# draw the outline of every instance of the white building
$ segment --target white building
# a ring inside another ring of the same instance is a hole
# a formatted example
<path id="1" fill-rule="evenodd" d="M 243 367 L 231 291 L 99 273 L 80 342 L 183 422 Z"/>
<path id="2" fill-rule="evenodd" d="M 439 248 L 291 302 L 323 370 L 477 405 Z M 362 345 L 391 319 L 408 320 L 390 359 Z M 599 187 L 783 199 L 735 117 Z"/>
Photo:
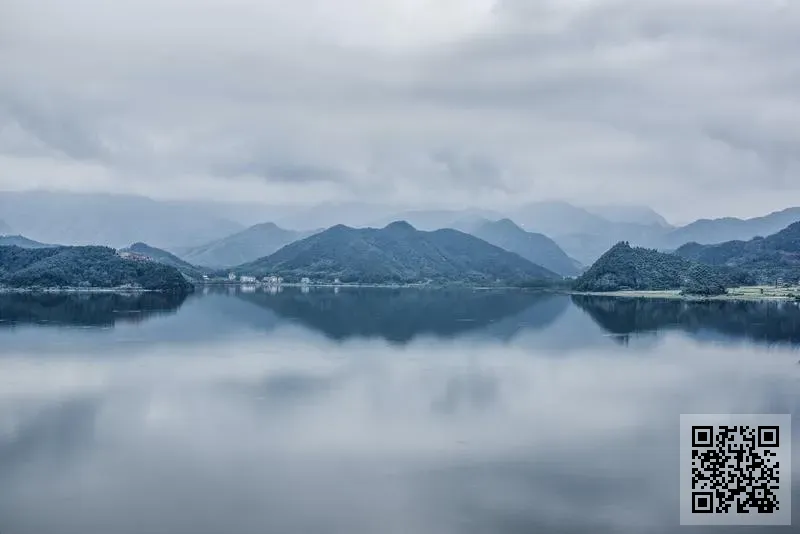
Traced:
<path id="1" fill-rule="evenodd" d="M 242 283 L 255 283 L 257 279 L 253 276 L 247 276 L 243 275 L 239 277 L 239 281 Z"/>
<path id="2" fill-rule="evenodd" d="M 235 281 L 236 279 L 236 274 L 232 272 L 231 271 L 228 275 L 228 280 L 231 281 Z"/>
<path id="3" fill-rule="evenodd" d="M 302 277 L 300 282 L 302 283 L 300 284 L 306 285 L 310 284 L 310 278 L 306 277 Z"/>

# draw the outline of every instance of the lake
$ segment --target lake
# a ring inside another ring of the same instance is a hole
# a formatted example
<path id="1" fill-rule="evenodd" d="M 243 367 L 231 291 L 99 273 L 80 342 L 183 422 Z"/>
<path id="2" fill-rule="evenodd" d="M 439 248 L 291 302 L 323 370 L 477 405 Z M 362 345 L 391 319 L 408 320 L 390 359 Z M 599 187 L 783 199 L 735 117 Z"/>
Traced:
<path id="1" fill-rule="evenodd" d="M 695 303 L 505 291 L 381 289 L 285 289 L 279 292 L 234 287 L 201 290 L 185 299 L 156 295 L 0 295 L 0 534 L 155 534 L 372 533 L 435 534 L 707 532 L 678 525 L 678 427 L 680 413 L 792 413 L 795 459 L 800 451 L 800 307 L 794 303 L 736 302 Z M 795 490 L 800 482 L 800 461 L 793 461 Z M 795 495 L 793 515 L 800 522 L 800 496 Z M 789 532 L 793 527 L 769 527 L 764 532 Z"/>

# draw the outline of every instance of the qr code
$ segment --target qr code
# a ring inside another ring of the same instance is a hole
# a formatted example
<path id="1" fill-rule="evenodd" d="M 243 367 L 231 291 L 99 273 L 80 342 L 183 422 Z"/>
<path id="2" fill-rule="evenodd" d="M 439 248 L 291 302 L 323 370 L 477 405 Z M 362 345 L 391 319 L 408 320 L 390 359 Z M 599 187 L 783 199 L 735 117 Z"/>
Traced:
<path id="1" fill-rule="evenodd" d="M 681 415 L 681 525 L 734 525 L 791 525 L 791 419 L 789 415 Z"/>

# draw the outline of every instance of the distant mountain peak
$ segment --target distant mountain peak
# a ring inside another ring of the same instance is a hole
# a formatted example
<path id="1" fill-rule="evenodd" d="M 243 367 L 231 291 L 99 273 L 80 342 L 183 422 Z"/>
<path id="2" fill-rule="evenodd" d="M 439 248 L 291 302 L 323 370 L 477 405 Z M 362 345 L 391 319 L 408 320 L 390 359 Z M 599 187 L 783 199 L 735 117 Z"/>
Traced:
<path id="1" fill-rule="evenodd" d="M 273 222 L 264 222 L 255 225 L 243 231 L 252 230 L 285 230 Z"/>
<path id="2" fill-rule="evenodd" d="M 503 218 L 496 221 L 487 221 L 484 224 L 492 225 L 498 228 L 509 230 L 524 231 L 522 232 L 526 231 L 509 218 Z"/>
<path id="3" fill-rule="evenodd" d="M 183 259 L 197 265 L 203 265 L 217 268 L 234 266 L 266 256 L 288 244 L 316 232 L 299 232 L 283 228 L 270 221 L 257 224 L 223 238 L 195 247 L 186 248 L 180 251 L 176 250 Z"/>
<path id="4" fill-rule="evenodd" d="M 408 222 L 404 220 L 400 220 L 390 223 L 384 228 L 387 230 L 399 231 L 397 230 L 408 231 L 416 231 L 416 229 Z"/>

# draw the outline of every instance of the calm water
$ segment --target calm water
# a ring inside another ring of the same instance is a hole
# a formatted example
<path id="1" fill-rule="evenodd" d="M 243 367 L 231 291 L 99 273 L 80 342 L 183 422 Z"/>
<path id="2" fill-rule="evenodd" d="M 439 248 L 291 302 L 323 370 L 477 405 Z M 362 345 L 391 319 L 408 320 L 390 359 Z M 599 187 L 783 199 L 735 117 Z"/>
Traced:
<path id="1" fill-rule="evenodd" d="M 678 416 L 682 413 L 793 413 L 795 459 L 800 451 L 800 307 L 793 304 L 737 303 L 696 304 L 489 291 L 288 290 L 275 294 L 239 290 L 202 292 L 181 302 L 162 297 L 0 295 L 0 534 L 401 533 L 405 534 L 512 533 L 695 532 L 678 526 Z M 794 519 L 800 523 L 800 494 L 795 495 Z M 800 461 L 795 460 L 795 488 L 800 482 Z M 765 532 L 792 531 L 792 527 L 770 527 Z"/>

